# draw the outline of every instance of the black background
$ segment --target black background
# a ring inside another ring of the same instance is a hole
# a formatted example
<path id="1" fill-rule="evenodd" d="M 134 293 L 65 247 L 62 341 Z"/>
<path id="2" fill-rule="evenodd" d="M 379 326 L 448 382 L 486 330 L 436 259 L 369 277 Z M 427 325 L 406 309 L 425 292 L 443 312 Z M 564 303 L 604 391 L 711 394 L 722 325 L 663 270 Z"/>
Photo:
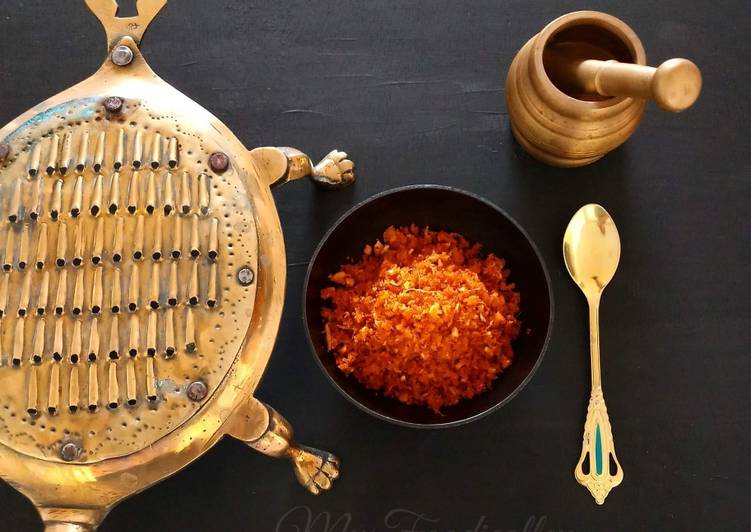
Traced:
<path id="1" fill-rule="evenodd" d="M 747 530 L 751 525 L 751 421 L 748 378 L 751 371 L 751 236 L 748 220 L 751 185 L 748 124 L 751 71 L 746 41 L 750 12 L 746 1 L 633 0 L 629 2 L 458 0 L 279 0 L 272 2 L 173 0 L 148 33 L 143 50 L 155 72 L 219 116 L 248 145 L 290 145 L 321 156 L 334 146 L 346 149 L 358 163 L 359 182 L 346 192 L 325 193 L 302 181 L 275 192 L 288 246 L 289 274 L 287 305 L 276 351 L 258 394 L 292 420 L 302 441 L 337 451 L 343 462 L 343 476 L 334 491 L 314 499 L 297 486 L 288 464 L 266 458 L 228 439 L 186 470 L 114 509 L 102 531 L 275 530 L 280 517 L 301 504 L 314 513 L 351 514 L 351 530 L 388 530 L 383 519 L 393 509 L 407 509 L 440 522 L 416 529 L 446 531 L 522 529 L 530 517 L 548 516 L 542 530 Z M 538 244 L 552 273 L 557 313 L 552 343 L 538 374 L 524 391 L 501 411 L 469 426 L 436 432 L 398 428 L 371 418 L 342 399 L 320 373 L 307 349 L 301 318 L 301 292 L 306 263 L 325 230 L 355 202 L 398 185 L 427 182 L 458 186 L 485 196 L 515 216 Z M 639 131 L 624 147 L 585 169 L 551 169 L 529 158 L 511 138 L 504 97 L 505 73 L 518 47 L 558 15 L 586 7 L 618 15 L 637 31 L 653 65 L 673 56 L 691 57 L 703 71 L 705 86 L 700 102 L 682 115 L 669 115 L 651 105 Z M 585 301 L 563 269 L 560 240 L 569 218 L 580 205 L 593 201 L 602 203 L 616 219 L 624 245 L 621 266 L 604 299 L 602 315 L 603 380 L 625 480 L 599 508 L 571 472 L 579 455 L 589 382 Z M 79 0 L 2 0 L 0 7 L 0 124 L 91 74 L 102 61 L 105 42 L 98 24 Z M 40 524 L 32 506 L 5 484 L 0 486 L 0 531 L 38 530 Z M 393 530 L 411 530 L 408 518 Z"/>

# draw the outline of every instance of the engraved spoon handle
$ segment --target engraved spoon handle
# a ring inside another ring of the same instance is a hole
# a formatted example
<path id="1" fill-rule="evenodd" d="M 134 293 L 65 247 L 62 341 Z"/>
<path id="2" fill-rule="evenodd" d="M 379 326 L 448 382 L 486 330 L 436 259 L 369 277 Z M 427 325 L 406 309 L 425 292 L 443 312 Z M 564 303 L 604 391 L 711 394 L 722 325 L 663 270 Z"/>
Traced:
<path id="1" fill-rule="evenodd" d="M 616 456 L 613 436 L 601 385 L 600 371 L 599 324 L 599 297 L 589 303 L 590 317 L 590 345 L 592 380 L 592 389 L 584 429 L 582 448 L 582 453 L 575 469 L 575 477 L 578 482 L 589 489 L 597 504 L 602 505 L 611 489 L 620 484 L 623 479 L 623 471 Z"/>

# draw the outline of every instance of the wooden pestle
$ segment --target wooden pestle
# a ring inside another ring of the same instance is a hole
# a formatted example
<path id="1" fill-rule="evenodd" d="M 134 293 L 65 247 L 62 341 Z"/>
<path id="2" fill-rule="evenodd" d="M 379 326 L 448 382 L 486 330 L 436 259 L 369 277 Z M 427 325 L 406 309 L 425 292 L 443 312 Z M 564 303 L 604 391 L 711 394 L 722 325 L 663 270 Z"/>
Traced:
<path id="1" fill-rule="evenodd" d="M 546 50 L 557 76 L 567 84 L 586 93 L 615 97 L 623 96 L 653 100 L 659 106 L 667 111 L 678 112 L 687 109 L 697 100 L 701 90 L 702 82 L 701 72 L 695 64 L 689 60 L 680 58 L 667 60 L 657 68 L 612 60 L 582 59 L 552 47 Z"/>

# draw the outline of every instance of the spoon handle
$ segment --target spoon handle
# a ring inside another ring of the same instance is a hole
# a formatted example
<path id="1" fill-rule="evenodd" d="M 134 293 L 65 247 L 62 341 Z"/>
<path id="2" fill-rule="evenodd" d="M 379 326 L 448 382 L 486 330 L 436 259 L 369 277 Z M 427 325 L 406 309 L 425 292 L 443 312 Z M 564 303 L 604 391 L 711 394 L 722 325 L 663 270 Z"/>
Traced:
<path id="1" fill-rule="evenodd" d="M 592 388 L 584 430 L 582 452 L 574 473 L 577 481 L 582 485 L 588 488 L 598 505 L 602 505 L 611 489 L 619 485 L 623 479 L 623 471 L 616 456 L 612 431 L 601 386 Z"/>
<path id="2" fill-rule="evenodd" d="M 591 374 L 591 384 L 593 389 L 602 387 L 601 386 L 600 341 L 599 313 L 599 296 L 595 299 L 588 299 L 589 307 L 589 320 L 590 342 Z"/>
<path id="3" fill-rule="evenodd" d="M 623 479 L 623 472 L 615 453 L 614 440 L 601 385 L 599 330 L 599 297 L 589 299 L 590 345 L 592 389 L 585 423 L 581 456 L 575 470 L 575 477 L 578 482 L 588 488 L 597 503 L 602 505 L 610 490 L 621 483 Z"/>

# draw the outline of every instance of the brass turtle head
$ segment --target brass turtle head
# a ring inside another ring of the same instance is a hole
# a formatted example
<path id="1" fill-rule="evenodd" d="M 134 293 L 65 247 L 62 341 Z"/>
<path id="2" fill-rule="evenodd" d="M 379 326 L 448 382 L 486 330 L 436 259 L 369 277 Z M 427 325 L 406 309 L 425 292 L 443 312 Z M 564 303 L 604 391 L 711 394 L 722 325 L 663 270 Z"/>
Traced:
<path id="1" fill-rule="evenodd" d="M 85 0 L 107 30 L 108 57 L 94 76 L 31 109 L 0 130 L 0 234 L 5 238 L 0 275 L 0 476 L 32 499 L 50 530 L 94 530 L 114 504 L 178 471 L 229 433 L 264 453 L 293 459 L 298 479 L 313 493 L 329 488 L 338 474 L 338 461 L 330 454 L 296 446 L 288 423 L 273 410 L 252 397 L 274 346 L 283 307 L 286 259 L 280 223 L 270 187 L 306 176 L 331 189 L 353 182 L 353 165 L 342 152 L 333 151 L 316 167 L 302 152 L 288 148 L 260 148 L 249 152 L 219 119 L 156 76 L 139 51 L 140 39 L 167 0 L 138 0 L 139 16 L 119 19 L 115 0 Z"/>

